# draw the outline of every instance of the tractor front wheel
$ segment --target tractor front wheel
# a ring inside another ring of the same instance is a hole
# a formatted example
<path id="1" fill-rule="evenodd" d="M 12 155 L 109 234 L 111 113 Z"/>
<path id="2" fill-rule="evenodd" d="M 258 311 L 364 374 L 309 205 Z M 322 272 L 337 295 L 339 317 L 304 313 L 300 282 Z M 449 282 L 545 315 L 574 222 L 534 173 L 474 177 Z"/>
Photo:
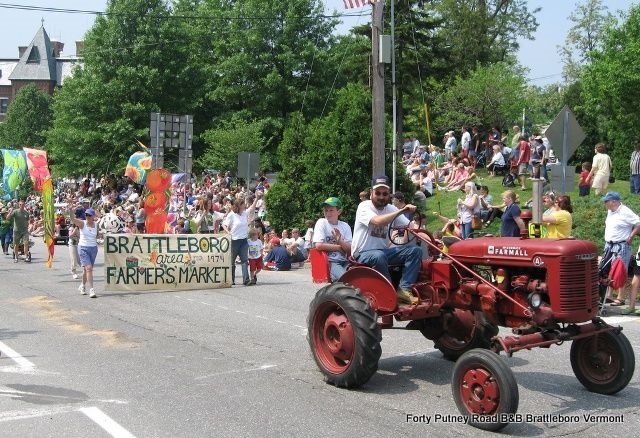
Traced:
<path id="1" fill-rule="evenodd" d="M 377 316 L 365 298 L 354 288 L 343 283 L 333 283 L 319 290 L 310 305 L 308 320 L 308 341 L 316 363 L 324 375 L 327 382 L 340 387 L 353 388 L 363 385 L 376 373 L 381 352 L 381 330 L 377 323 Z"/>
<path id="2" fill-rule="evenodd" d="M 455 361 L 464 353 L 474 348 L 481 348 L 488 349 L 491 345 L 491 338 L 498 334 L 498 329 L 495 325 L 491 324 L 481 312 L 474 312 L 463 310 L 455 310 L 450 315 L 450 320 L 445 331 L 434 341 L 434 346 L 441 351 L 446 359 Z"/>
<path id="3" fill-rule="evenodd" d="M 479 349 L 473 349 L 461 355 L 454 367 L 452 382 L 452 394 L 459 412 L 469 418 L 469 424 L 480 429 L 495 431 L 499 430 L 509 424 L 511 417 L 517 412 L 519 401 L 519 392 L 513 373 L 499 355 L 489 350 Z"/>
<path id="4" fill-rule="evenodd" d="M 625 335 L 620 332 L 605 332 L 594 336 L 573 341 L 570 352 L 570 359 L 573 370 L 577 378 L 588 391 L 609 395 L 614 394 L 625 388 L 632 378 L 635 367 L 635 358 L 633 348 Z"/>

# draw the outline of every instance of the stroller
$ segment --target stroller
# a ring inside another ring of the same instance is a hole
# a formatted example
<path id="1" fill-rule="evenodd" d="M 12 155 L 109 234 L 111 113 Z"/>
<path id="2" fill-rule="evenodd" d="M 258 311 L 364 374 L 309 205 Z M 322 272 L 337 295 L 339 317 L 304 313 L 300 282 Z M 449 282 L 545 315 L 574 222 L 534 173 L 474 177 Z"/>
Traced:
<path id="1" fill-rule="evenodd" d="M 619 255 L 620 247 L 621 243 L 616 243 L 607 248 L 601 259 L 598 269 L 599 283 L 599 294 L 600 302 L 599 306 L 600 310 L 599 315 L 604 317 L 608 308 L 607 303 L 611 290 L 623 287 L 627 277 L 627 270 L 622 259 Z"/>

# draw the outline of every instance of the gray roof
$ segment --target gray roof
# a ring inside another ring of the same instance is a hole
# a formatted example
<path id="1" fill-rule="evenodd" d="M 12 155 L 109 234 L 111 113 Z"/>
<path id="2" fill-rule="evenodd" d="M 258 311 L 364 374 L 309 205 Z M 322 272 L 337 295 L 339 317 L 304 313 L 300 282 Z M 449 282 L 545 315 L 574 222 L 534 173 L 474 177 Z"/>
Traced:
<path id="1" fill-rule="evenodd" d="M 21 57 L 18 63 L 9 77 L 10 80 L 32 80 L 57 81 L 57 75 L 56 60 L 53 53 L 53 49 L 48 35 L 43 27 L 41 27 L 28 47 Z M 29 59 L 31 54 L 39 56 L 32 56 L 31 60 Z"/>

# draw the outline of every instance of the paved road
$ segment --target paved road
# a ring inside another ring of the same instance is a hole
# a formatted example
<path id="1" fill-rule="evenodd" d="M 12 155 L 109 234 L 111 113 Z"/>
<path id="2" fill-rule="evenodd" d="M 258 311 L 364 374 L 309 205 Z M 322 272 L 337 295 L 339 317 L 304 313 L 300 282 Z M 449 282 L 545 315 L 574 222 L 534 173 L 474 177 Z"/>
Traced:
<path id="1" fill-rule="evenodd" d="M 317 287 L 311 283 L 308 269 L 260 275 L 258 286 L 204 291 L 125 293 L 103 292 L 102 254 L 98 255 L 97 300 L 77 294 L 77 284 L 67 272 L 68 256 L 65 247 L 58 246 L 54 267 L 48 271 L 43 264 L 44 247 L 38 242 L 32 264 L 11 264 L 11 259 L 0 254 L 0 373 L 0 434 L 9 437 L 116 437 L 309 436 L 493 436 L 457 422 L 444 422 L 446 416 L 459 414 L 451 398 L 450 379 L 453 365 L 416 332 L 397 330 L 385 331 L 378 373 L 362 389 L 349 391 L 326 385 L 312 360 L 306 340 L 306 313 Z M 509 425 L 503 433 L 521 436 L 635 436 L 639 426 L 640 387 L 637 372 L 627 389 L 612 397 L 588 393 L 573 376 L 569 362 L 569 344 L 523 353 L 507 359 L 520 387 L 520 414 L 579 416 L 579 422 L 540 421 Z M 640 350 L 640 326 L 638 318 L 614 316 L 611 320 L 622 325 L 637 354 Z M 623 424 L 586 421 L 582 414 L 622 414 Z M 441 416 L 437 423 L 426 424 L 407 421 L 407 415 Z"/>

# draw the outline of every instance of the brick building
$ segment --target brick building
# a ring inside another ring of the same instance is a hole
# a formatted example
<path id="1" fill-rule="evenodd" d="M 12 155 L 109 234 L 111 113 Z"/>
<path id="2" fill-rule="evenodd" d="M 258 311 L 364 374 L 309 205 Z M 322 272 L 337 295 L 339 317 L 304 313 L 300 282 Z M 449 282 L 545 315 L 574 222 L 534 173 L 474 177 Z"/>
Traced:
<path id="1" fill-rule="evenodd" d="M 18 48 L 19 58 L 0 58 L 0 123 L 4 120 L 8 108 L 20 89 L 29 84 L 34 84 L 41 90 L 52 96 L 56 87 L 63 85 L 65 79 L 71 75 L 73 66 L 80 63 L 83 45 L 81 41 L 76 42 L 76 56 L 67 56 L 63 54 L 64 44 L 58 41 L 51 41 L 44 27 L 40 27 L 30 44 Z"/>

